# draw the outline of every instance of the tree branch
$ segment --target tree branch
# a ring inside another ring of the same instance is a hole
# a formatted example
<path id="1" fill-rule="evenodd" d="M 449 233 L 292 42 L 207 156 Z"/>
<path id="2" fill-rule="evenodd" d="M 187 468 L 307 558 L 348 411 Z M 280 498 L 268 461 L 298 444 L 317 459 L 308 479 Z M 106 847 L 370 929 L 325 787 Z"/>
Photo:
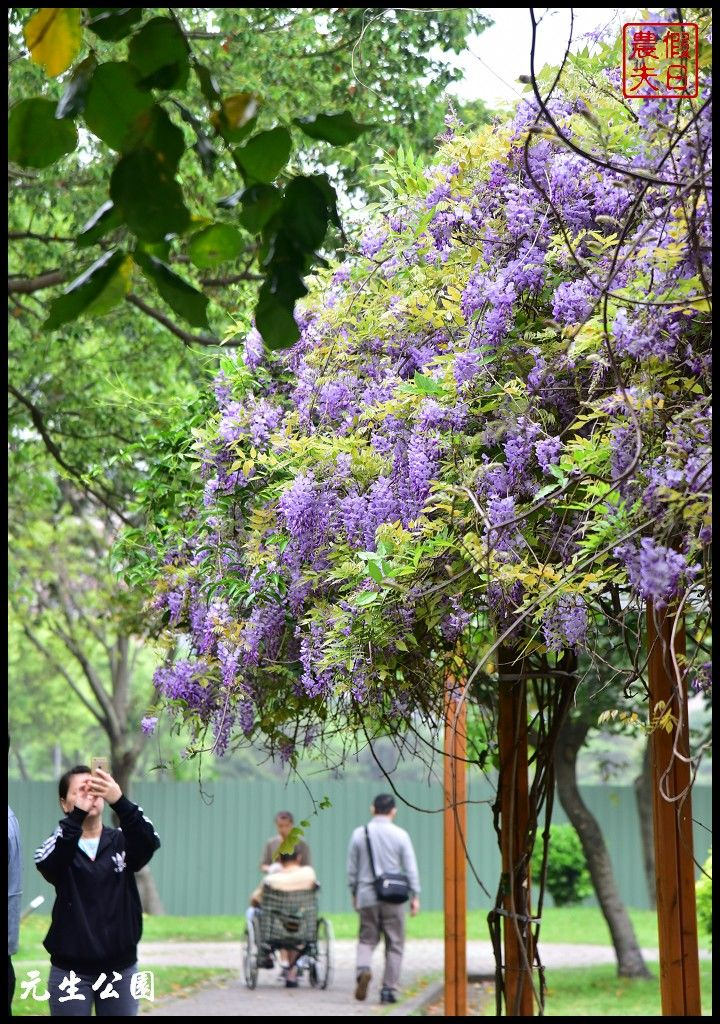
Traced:
<path id="1" fill-rule="evenodd" d="M 227 286 L 244 281 L 263 281 L 262 275 L 245 272 L 237 274 L 222 278 L 209 278 L 201 279 L 200 283 L 206 287 L 220 287 Z"/>
<path id="2" fill-rule="evenodd" d="M 106 716 L 106 730 L 112 742 L 116 742 L 121 737 L 121 729 L 112 702 L 94 668 L 72 635 L 65 631 L 57 624 L 54 629 L 69 651 L 80 665 L 84 675 L 88 682 L 94 695 Z M 66 616 L 68 611 L 64 609 Z"/>
<path id="3" fill-rule="evenodd" d="M 109 733 L 109 723 L 86 698 L 79 689 L 65 668 L 58 662 L 44 645 L 37 638 L 25 623 L 22 630 L 26 636 L 35 647 L 55 670 L 63 677 L 80 701 L 95 718 L 105 731 Z"/>
<path id="4" fill-rule="evenodd" d="M 223 343 L 220 339 L 209 335 L 195 335 L 179 327 L 161 312 L 149 306 L 142 299 L 130 292 L 126 297 L 127 301 L 161 324 L 188 346 L 198 344 L 205 346 L 236 347 L 243 343 L 239 340 Z"/>
<path id="5" fill-rule="evenodd" d="M 8 231 L 8 240 L 13 241 L 31 239 L 47 242 L 56 242 L 71 243 L 75 242 L 75 238 L 62 236 L 46 235 L 36 233 L 31 231 L 20 232 Z"/>
<path id="6" fill-rule="evenodd" d="M 48 271 L 33 278 L 8 277 L 8 291 L 11 295 L 13 293 L 28 294 L 61 283 L 67 279 L 67 271 L 59 270 Z"/>
<path id="7" fill-rule="evenodd" d="M 28 410 L 33 425 L 38 432 L 47 450 L 59 465 L 80 483 L 82 487 L 106 508 L 121 519 L 125 524 L 131 526 L 136 525 L 129 519 L 105 497 L 84 481 L 81 473 L 64 459 L 60 450 L 48 433 L 41 411 L 26 397 L 17 390 L 12 384 L 8 383 L 8 392 Z"/>

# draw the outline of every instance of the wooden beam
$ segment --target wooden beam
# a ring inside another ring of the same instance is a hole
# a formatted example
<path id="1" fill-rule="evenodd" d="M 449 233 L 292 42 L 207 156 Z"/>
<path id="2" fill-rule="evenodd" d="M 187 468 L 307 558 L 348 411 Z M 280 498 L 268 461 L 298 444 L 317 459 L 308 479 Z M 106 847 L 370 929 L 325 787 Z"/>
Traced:
<path id="1" fill-rule="evenodd" d="M 521 861 L 527 842 L 529 815 L 528 773 L 527 701 L 525 680 L 509 681 L 504 678 L 504 669 L 511 671 L 512 658 L 508 651 L 499 652 L 499 700 L 498 733 L 500 768 L 499 781 L 502 869 L 505 882 L 503 927 L 505 968 L 504 976 L 505 996 L 505 1012 L 507 1016 L 532 1016 L 534 1012 L 532 985 L 533 948 L 530 922 L 531 912 L 529 866 L 522 867 Z M 514 912 L 518 916 L 515 920 L 509 915 Z"/>
<path id="2" fill-rule="evenodd" d="M 445 948 L 445 1016 L 467 1016 L 466 909 L 466 858 L 465 853 L 466 833 L 466 706 L 464 701 L 459 708 L 453 694 L 454 680 L 450 677 L 446 696 L 444 778 L 444 860 Z"/>
<path id="3" fill-rule="evenodd" d="M 678 628 L 674 641 L 672 637 L 673 616 L 665 610 L 654 608 L 649 601 L 647 610 L 649 694 L 651 718 L 656 719 L 659 704 L 672 715 L 669 732 L 663 727 L 655 728 L 651 734 L 651 754 L 653 789 L 653 824 L 655 855 L 662 1014 L 668 1016 L 701 1016 L 699 961 L 696 909 L 690 781 L 687 681 L 676 656 L 685 654 L 685 628 Z M 680 671 L 674 670 L 673 657 Z"/>

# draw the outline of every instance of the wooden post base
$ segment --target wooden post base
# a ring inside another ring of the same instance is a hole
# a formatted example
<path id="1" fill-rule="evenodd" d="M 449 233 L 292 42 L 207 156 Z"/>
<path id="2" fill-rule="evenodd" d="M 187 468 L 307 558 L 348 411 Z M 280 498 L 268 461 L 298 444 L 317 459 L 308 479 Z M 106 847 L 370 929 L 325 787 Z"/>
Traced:
<path id="1" fill-rule="evenodd" d="M 651 753 L 653 788 L 653 823 L 655 854 L 662 1014 L 666 1016 L 701 1016 L 698 942 L 696 912 L 690 779 L 687 686 L 681 666 L 673 666 L 673 657 L 685 652 L 684 629 L 678 629 L 673 643 L 672 633 L 673 617 L 665 610 L 654 609 L 649 602 L 647 611 L 650 703 L 651 718 L 655 720 L 659 713 L 658 704 L 672 716 L 670 732 L 660 725 L 651 733 Z"/>
<path id="2" fill-rule="evenodd" d="M 445 928 L 445 1016 L 467 1016 L 466 911 L 466 859 L 464 842 L 466 842 L 466 706 L 464 702 L 459 709 L 453 694 L 454 681 L 449 679 L 446 706 L 444 777 L 444 884 Z"/>

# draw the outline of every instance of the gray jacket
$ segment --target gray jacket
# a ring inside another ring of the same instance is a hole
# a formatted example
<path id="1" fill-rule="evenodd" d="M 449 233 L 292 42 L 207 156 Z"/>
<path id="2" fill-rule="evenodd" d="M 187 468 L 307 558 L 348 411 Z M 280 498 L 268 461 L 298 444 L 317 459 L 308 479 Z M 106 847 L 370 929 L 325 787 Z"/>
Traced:
<path id="1" fill-rule="evenodd" d="M 10 956 L 17 952 L 18 946 L 22 888 L 21 883 L 21 852 L 19 827 L 16 817 L 8 806 L 8 952 Z"/>
<path id="2" fill-rule="evenodd" d="M 416 858 L 411 840 L 407 832 L 393 823 L 388 816 L 376 815 L 370 821 L 368 828 L 376 874 L 403 873 L 408 877 L 411 898 L 421 892 Z M 358 909 L 374 905 L 378 902 L 374 887 L 373 875 L 367 848 L 364 825 L 354 830 L 349 844 L 347 866 L 348 883 Z"/>

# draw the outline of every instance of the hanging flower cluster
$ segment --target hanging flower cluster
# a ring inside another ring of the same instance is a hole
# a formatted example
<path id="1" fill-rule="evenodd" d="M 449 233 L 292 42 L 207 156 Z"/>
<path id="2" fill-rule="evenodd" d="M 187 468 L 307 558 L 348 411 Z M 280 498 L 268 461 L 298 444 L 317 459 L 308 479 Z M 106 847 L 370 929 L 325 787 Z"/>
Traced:
<path id="1" fill-rule="evenodd" d="M 356 258 L 320 277 L 300 317 L 301 341 L 287 353 L 267 354 L 254 330 L 239 361 L 228 360 L 215 385 L 217 412 L 197 442 L 201 465 L 197 516 L 165 539 L 165 563 L 157 572 L 154 607 L 166 615 L 167 637 L 184 642 L 187 656 L 158 670 L 155 681 L 164 698 L 198 723 L 213 726 L 216 750 L 224 749 L 230 735 L 262 734 L 284 755 L 330 722 L 404 719 L 409 708 L 430 713 L 441 706 L 448 657 L 502 635 L 527 653 L 589 648 L 606 608 L 649 599 L 661 608 L 684 598 L 701 619 L 707 607 L 710 524 L 710 107 L 703 101 L 644 101 L 636 114 L 614 96 L 613 74 L 607 73 L 587 100 L 573 99 L 572 84 L 547 104 L 566 141 L 559 139 L 536 102 L 523 101 L 513 119 L 473 135 L 449 131 L 436 163 L 419 173 L 417 160 L 399 159 L 384 215 L 368 227 Z"/>

